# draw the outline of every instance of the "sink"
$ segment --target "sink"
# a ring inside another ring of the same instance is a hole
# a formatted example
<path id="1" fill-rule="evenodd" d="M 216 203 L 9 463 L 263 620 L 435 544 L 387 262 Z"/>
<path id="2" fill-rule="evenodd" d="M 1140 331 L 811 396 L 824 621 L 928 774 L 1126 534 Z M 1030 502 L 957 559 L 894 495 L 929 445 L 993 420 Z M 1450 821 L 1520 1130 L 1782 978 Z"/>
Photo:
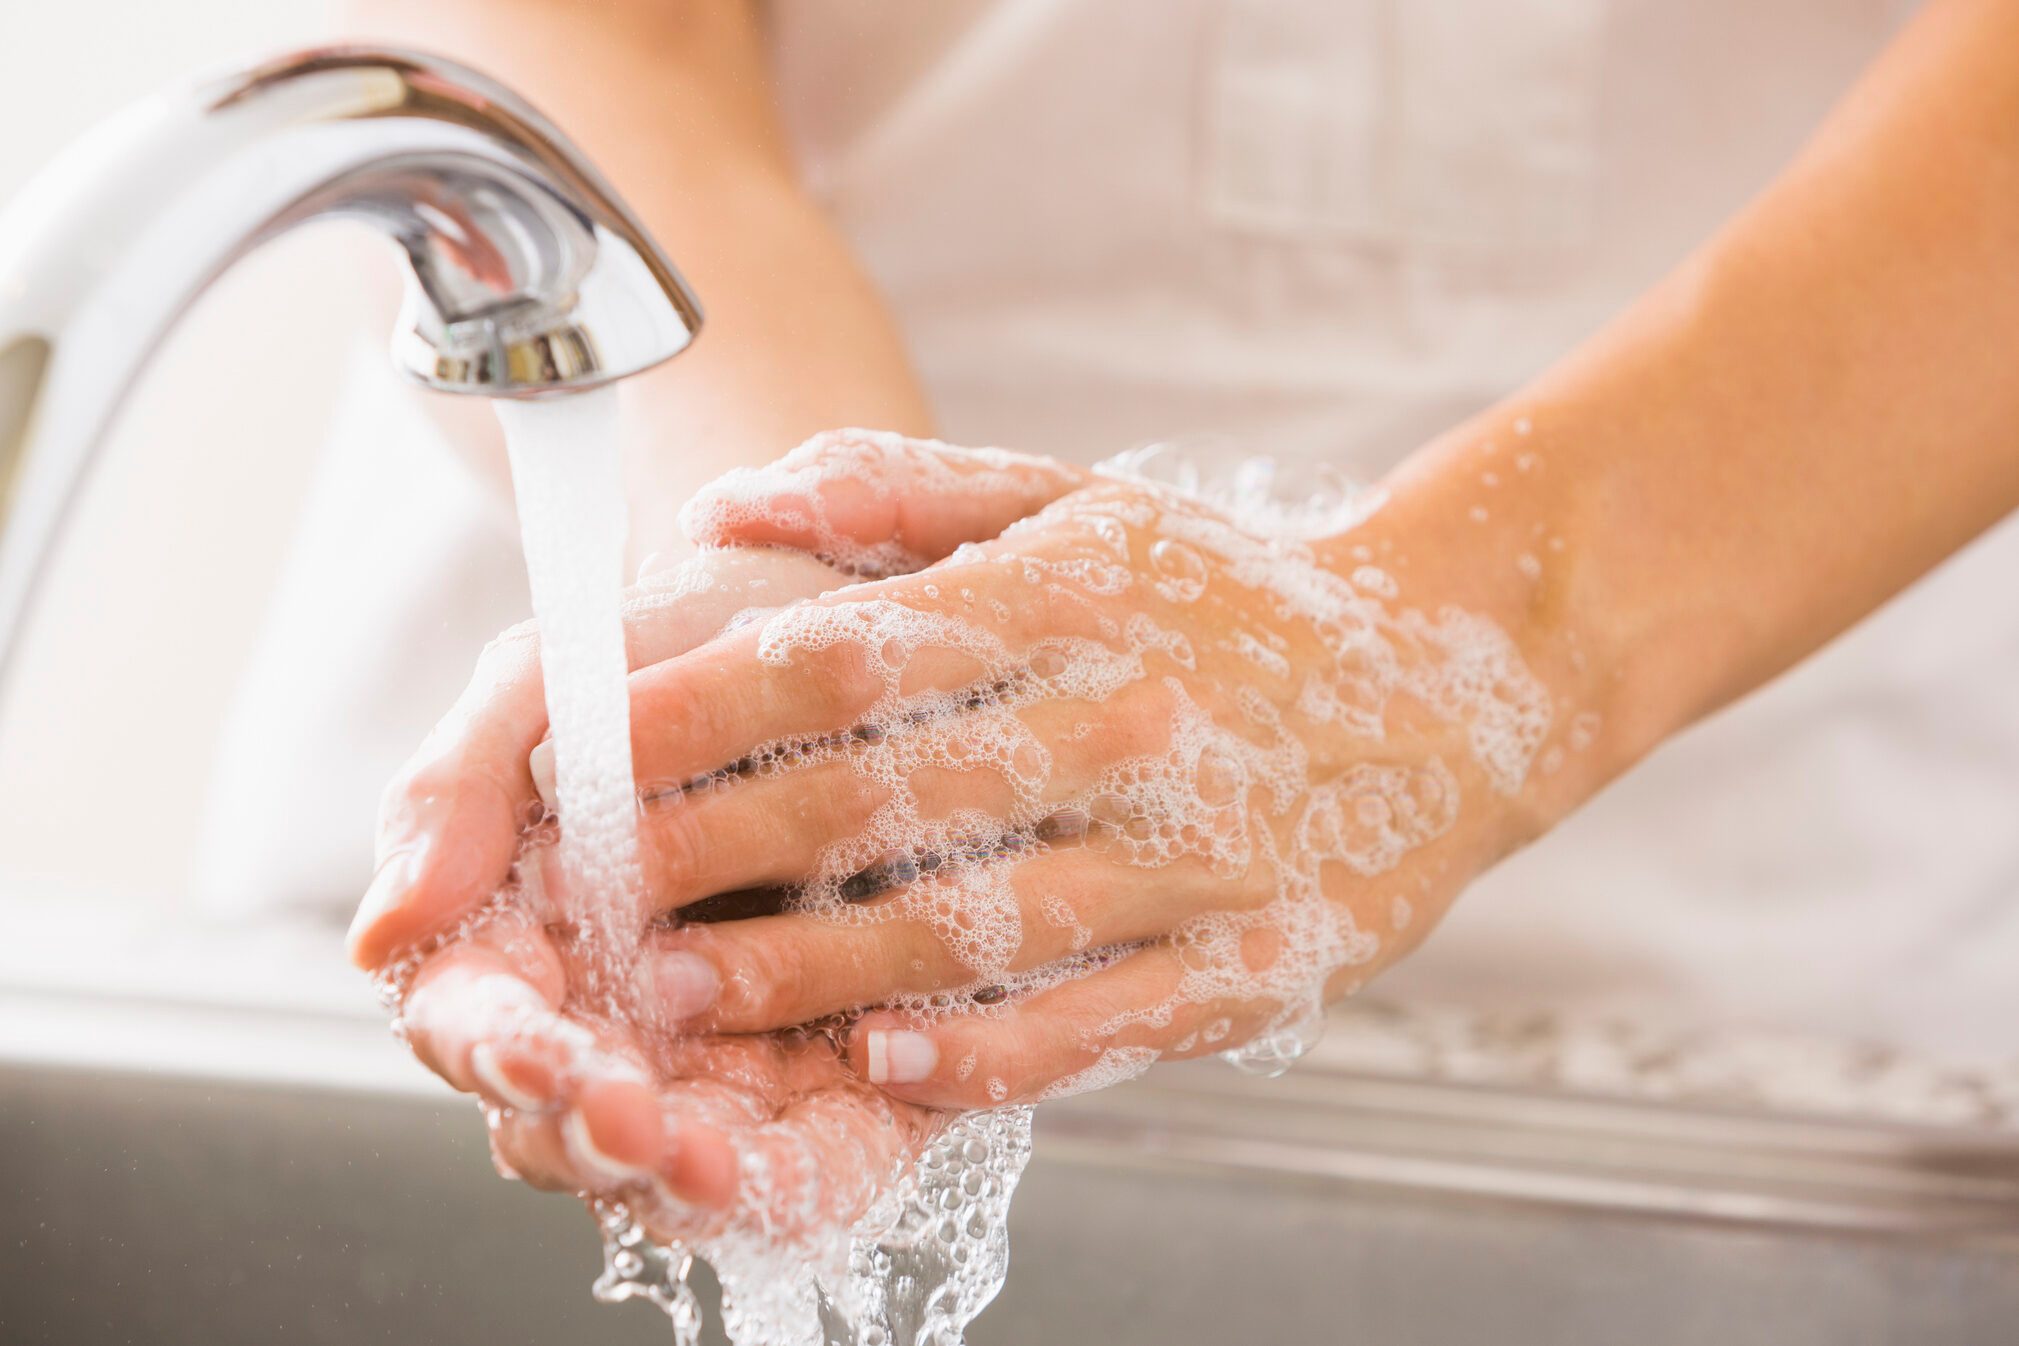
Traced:
<path id="1" fill-rule="evenodd" d="M 1040 1108 L 1036 1154 L 1014 1207 L 1010 1282 L 970 1334 L 976 1346 L 1045 1341 L 1135 1343 L 1619 1343 L 2010 1343 L 2019 1314 L 2019 1135 L 2003 1130 L 1908 1125 L 1427 1081 L 1352 1069 L 1323 1053 L 1277 1081 L 1252 1080 L 1216 1064 L 1165 1068 L 1124 1087 Z M 0 983 L 0 1343 L 107 1343 L 665 1343 L 669 1332 L 652 1309 L 590 1300 L 598 1244 L 580 1207 L 497 1179 L 474 1110 L 403 1058 L 367 1004 L 221 998 L 152 987 L 114 991 Z"/>

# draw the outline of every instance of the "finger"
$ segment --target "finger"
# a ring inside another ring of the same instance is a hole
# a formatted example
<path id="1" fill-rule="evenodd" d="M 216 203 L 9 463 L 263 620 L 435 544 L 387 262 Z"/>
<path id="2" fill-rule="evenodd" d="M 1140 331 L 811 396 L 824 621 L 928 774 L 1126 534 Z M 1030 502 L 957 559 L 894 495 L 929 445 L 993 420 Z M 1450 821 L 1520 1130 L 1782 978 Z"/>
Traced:
<path id="1" fill-rule="evenodd" d="M 464 1087 L 480 1092 L 500 1110 L 492 1114 L 494 1157 L 513 1175 L 544 1189 L 577 1192 L 613 1192 L 644 1186 L 675 1203 L 717 1210 L 727 1205 L 736 1187 L 736 1154 L 720 1128 L 691 1122 L 676 1109 L 669 1110 L 629 1059 L 571 1019 L 536 1011 L 507 1023 L 461 1020 L 463 1039 L 475 1038 L 456 1069 Z M 468 1015 L 471 1005 L 442 1003 L 445 1014 Z"/>
<path id="2" fill-rule="evenodd" d="M 416 987 L 404 1020 L 410 1045 L 418 1059 L 458 1090 L 480 1094 L 493 1105 L 529 1114 L 553 1113 L 568 1106 L 583 1090 L 603 1082 L 634 1080 L 641 1074 L 635 1064 L 586 1025 L 560 1012 L 516 975 L 467 956 L 459 946 L 443 956 L 441 971 Z"/>
<path id="3" fill-rule="evenodd" d="M 888 732 L 897 721 L 952 715 L 1021 699 L 1043 680 L 1047 699 L 1098 702 L 1142 674 L 1144 648 L 1117 647 L 1116 623 L 1072 584 L 1030 583 L 1031 555 L 982 552 L 971 562 L 950 562 L 925 574 L 863 584 L 778 614 L 759 627 L 731 633 L 685 655 L 640 670 L 631 677 L 634 770 L 650 786 L 678 785 L 737 761 L 759 746 L 782 748 L 861 728 Z M 1053 671 L 1040 678 L 1029 661 L 1041 657 Z"/>
<path id="4" fill-rule="evenodd" d="M 856 773 L 845 760 L 828 760 L 783 775 L 721 778 L 684 791 L 646 795 L 639 828 L 648 891 L 656 908 L 671 911 L 723 893 L 799 883 L 815 871 L 822 853 L 835 839 L 858 836 L 888 795 L 887 788 Z"/>
<path id="5" fill-rule="evenodd" d="M 689 926 L 655 935 L 651 972 L 669 1017 L 722 1033 L 763 1033 L 907 995 L 924 996 L 964 987 L 1000 997 L 999 979 L 1033 971 L 1090 948 L 1153 939 L 1202 912 L 1249 909 L 1268 897 L 1259 884 L 1230 878 L 1196 856 L 1151 869 L 1119 864 L 1103 853 L 1076 848 L 1051 850 L 1012 840 L 992 842 L 990 858 L 972 863 L 955 856 L 934 871 L 879 897 L 868 906 Z"/>
<path id="6" fill-rule="evenodd" d="M 1111 1084 L 1140 1073 L 1163 1054 L 1182 1055 L 1225 1049 L 1266 1028 L 1279 1009 L 1268 1000 L 1217 996 L 1194 1001 L 1181 997 L 1186 969 L 1172 945 L 1155 944 L 992 1013 L 958 1015 L 920 1026 L 892 1013 L 865 1017 L 850 1034 L 849 1060 L 865 1079 L 903 1100 L 937 1108 L 971 1109 L 1037 1101 Z"/>
<path id="7" fill-rule="evenodd" d="M 622 1190 L 683 1209 L 691 1205 L 703 1213 L 726 1209 L 739 1189 L 738 1138 L 775 1120 L 794 1100 L 847 1078 L 834 1047 L 823 1038 L 685 1036 L 655 1043 L 656 1085 L 648 1089 L 637 1075 L 594 1080 L 579 1085 L 567 1109 L 502 1116 L 498 1148 L 505 1161 L 535 1184 L 604 1192 Z"/>
<path id="8" fill-rule="evenodd" d="M 747 774 L 765 764 L 749 754 L 758 749 L 790 759 L 799 751 L 842 745 L 851 733 L 883 735 L 890 727 L 867 722 L 872 709 L 923 715 L 957 710 L 956 703 L 928 704 L 936 695 L 968 690 L 986 696 L 988 684 L 1018 666 L 1005 643 L 976 625 L 958 625 L 911 606 L 879 601 L 873 588 L 864 590 L 864 600 L 797 608 L 790 634 L 768 627 L 729 635 L 687 655 L 638 671 L 631 678 L 634 770 L 648 793 L 682 787 L 707 774 Z M 900 708 L 892 702 L 899 692 L 914 707 Z"/>
<path id="9" fill-rule="evenodd" d="M 640 1080 L 597 1080 L 583 1085 L 571 1107 L 558 1111 L 506 1110 L 494 1116 L 492 1135 L 495 1156 L 516 1176 L 542 1189 L 615 1195 L 633 1188 L 644 1189 L 659 1181 L 658 1172 L 679 1146 L 653 1090 Z"/>
<path id="10" fill-rule="evenodd" d="M 811 1039 L 787 1048 L 776 1038 L 739 1039 L 702 1039 L 680 1068 L 716 1068 L 721 1074 L 676 1079 L 654 1093 L 626 1083 L 589 1088 L 566 1114 L 499 1114 L 494 1123 L 494 1147 L 503 1166 L 537 1187 L 619 1196 L 660 1237 L 691 1237 L 735 1225 L 786 1235 L 848 1222 L 864 1212 L 898 1162 L 937 1120 L 851 1078 L 825 1040 Z"/>
<path id="11" fill-rule="evenodd" d="M 727 892 L 803 884 L 846 860 L 846 854 L 873 846 L 872 823 L 892 798 L 894 770 L 884 761 L 867 761 L 889 739 L 889 753 L 917 754 L 922 733 L 901 730 L 890 736 L 833 736 L 792 746 L 736 773 L 717 773 L 682 789 L 646 790 L 639 828 L 649 893 L 660 910 L 674 910 Z M 927 818 L 946 819 L 957 814 L 1001 817 L 1014 827 L 1035 818 L 1031 803 L 988 761 L 975 761 L 968 770 L 920 768 L 905 779 L 906 809 L 919 809 Z M 837 843 L 852 843 L 836 854 Z"/>
<path id="12" fill-rule="evenodd" d="M 586 1088 L 641 1079 L 640 1052 L 611 1029 L 599 1030 L 559 1011 L 567 981 L 562 955 L 547 933 L 516 912 L 503 913 L 428 959 L 414 975 L 400 1012 L 405 1039 L 418 1058 L 457 1089 L 481 1094 L 494 1105 L 529 1113 L 553 1111 L 570 1103 Z"/>
<path id="13" fill-rule="evenodd" d="M 732 471 L 698 493 L 681 512 L 682 528 L 698 546 L 722 546 L 761 543 L 801 548 L 856 574 L 887 575 L 912 571 L 948 555 L 963 543 L 984 541 L 1086 481 L 1086 473 L 1050 459 L 995 450 L 965 450 L 942 443 L 865 430 L 837 430 L 815 436 L 770 466 Z"/>
<path id="14" fill-rule="evenodd" d="M 653 1086 L 638 1078 L 592 1079 L 580 1085 L 564 1109 L 506 1109 L 492 1115 L 494 1155 L 513 1175 L 543 1189 L 624 1196 L 644 1219 L 647 1209 L 657 1212 L 650 1222 L 664 1233 L 697 1233 L 716 1226 L 738 1192 L 740 1159 L 733 1137 L 773 1117 L 788 1096 L 774 1072 L 729 1070 L 730 1079 L 702 1077 Z"/>
<path id="15" fill-rule="evenodd" d="M 660 1170 L 660 1181 L 640 1191 L 633 1210 L 659 1237 L 691 1237 L 730 1225 L 788 1239 L 811 1232 L 850 1225 L 887 1189 L 890 1175 L 943 1123 L 936 1115 L 897 1101 L 857 1081 L 838 1076 L 829 1083 L 801 1095 L 764 1120 L 738 1126 L 683 1122 L 680 1151 Z M 670 1094 L 666 1109 L 684 1116 L 684 1102 Z M 696 1133 L 706 1137 L 706 1147 L 695 1142 Z"/>
<path id="16" fill-rule="evenodd" d="M 1164 683 L 1144 681 L 1094 703 L 1069 698 L 970 709 L 988 694 L 971 686 L 951 698 L 922 697 L 904 711 L 879 710 L 883 723 L 855 720 L 852 728 L 776 739 L 737 758 L 728 769 L 644 787 L 641 832 L 649 890 L 662 909 L 673 909 L 722 893 L 824 880 L 837 888 L 860 868 L 888 859 L 880 811 L 893 810 L 920 823 L 909 841 L 918 861 L 938 842 L 944 854 L 994 845 L 996 835 L 953 827 L 949 820 L 975 814 L 1001 820 L 998 832 L 1013 833 L 1046 824 L 1056 830 L 1071 819 L 1052 810 L 1092 793 L 1102 774 L 1118 760 L 1162 755 L 1170 751 L 1176 702 Z M 719 739 L 736 731 L 727 723 L 713 730 L 704 715 L 686 725 L 688 742 L 655 721 L 635 731 L 656 743 L 637 754 L 661 772 L 728 752 Z M 730 672 L 714 691 L 689 690 L 700 700 L 746 692 L 763 671 L 745 666 L 740 677 Z M 816 699 L 835 686 L 830 678 L 808 677 L 800 692 Z M 637 700 L 670 695 L 663 686 Z M 663 712 L 639 710 L 639 721 Z M 1117 822 L 1133 822 L 1125 806 Z"/>
<path id="17" fill-rule="evenodd" d="M 740 1090 L 721 1081 L 680 1081 L 656 1088 L 637 1074 L 593 1075 L 572 1081 L 562 1107 L 508 1107 L 492 1115 L 495 1156 L 517 1177 L 544 1189 L 612 1194 L 640 1194 L 660 1204 L 715 1212 L 727 1207 L 737 1191 L 738 1159 L 727 1129 L 740 1122 L 748 1125 L 753 1111 L 768 1116 L 777 1105 L 762 1087 Z M 719 1105 L 726 1095 L 742 1106 L 725 1108 Z M 711 1096 L 718 1106 L 698 1107 L 698 1101 Z"/>
<path id="18" fill-rule="evenodd" d="M 369 969 L 383 966 L 398 951 L 451 926 L 497 891 L 509 871 L 528 809 L 537 796 L 528 758 L 547 730 L 537 631 L 528 623 L 505 633 L 485 648 L 470 686 L 385 793 L 381 808 L 378 870 L 351 926 L 347 944 L 354 962 Z M 759 593 L 780 604 L 833 587 L 835 574 L 810 560 L 773 553 L 745 552 L 713 554 L 668 576 L 653 577 L 634 592 L 626 611 L 628 657 L 632 667 L 663 661 L 706 641 Z"/>
<path id="19" fill-rule="evenodd" d="M 496 1062 L 492 1057 L 473 1067 L 472 1055 L 479 1047 L 545 1033 L 562 996 L 564 977 L 559 957 L 545 933 L 516 922 L 506 929 L 501 922 L 485 927 L 427 959 L 415 973 L 404 996 L 399 1019 L 409 1046 L 423 1063 L 460 1091 L 510 1094 L 514 1085 L 483 1080 L 479 1075 Z"/>

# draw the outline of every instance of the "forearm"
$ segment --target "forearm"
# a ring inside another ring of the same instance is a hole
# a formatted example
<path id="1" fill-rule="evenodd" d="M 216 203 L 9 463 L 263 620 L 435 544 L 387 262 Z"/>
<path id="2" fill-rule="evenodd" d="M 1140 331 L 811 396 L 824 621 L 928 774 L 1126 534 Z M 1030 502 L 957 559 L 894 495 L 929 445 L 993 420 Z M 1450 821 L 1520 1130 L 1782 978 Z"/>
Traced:
<path id="1" fill-rule="evenodd" d="M 798 185 L 773 104 L 762 35 L 751 5 L 730 0 L 693 4 L 638 0 L 584 6 L 555 0 L 350 0 L 346 27 L 353 35 L 435 50 L 484 70 L 513 86 L 549 114 L 604 172 L 686 274 L 707 310 L 704 333 L 688 353 L 631 382 L 627 452 L 632 475 L 634 548 L 647 551 L 679 546 L 675 514 L 694 488 L 733 466 L 768 460 L 819 429 L 860 423 L 926 434 L 931 419 L 893 324 L 842 238 Z M 483 453 L 503 468 L 488 418 L 473 414 L 457 428 L 484 439 Z"/>
<path id="2" fill-rule="evenodd" d="M 1430 590 L 1502 615 L 1570 704 L 1600 713 L 1604 739 L 1575 772 L 1535 786 L 1545 820 L 1569 807 L 1672 733 L 1805 656 L 2019 505 L 2019 380 L 2012 371 L 2019 293 L 2019 8 L 1996 0 L 1950 0 L 1932 5 L 1848 98 L 1807 152 L 1773 188 L 1625 317 L 1521 394 L 1414 457 L 1396 474 L 1375 534 L 1406 550 Z"/>

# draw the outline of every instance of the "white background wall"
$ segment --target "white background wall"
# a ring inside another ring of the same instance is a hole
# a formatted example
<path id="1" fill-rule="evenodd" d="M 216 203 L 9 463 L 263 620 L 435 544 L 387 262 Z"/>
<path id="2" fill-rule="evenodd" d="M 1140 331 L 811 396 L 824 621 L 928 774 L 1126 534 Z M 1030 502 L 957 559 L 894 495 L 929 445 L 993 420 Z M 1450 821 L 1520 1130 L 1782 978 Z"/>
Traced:
<path id="1" fill-rule="evenodd" d="M 364 318 L 345 272 L 345 240 L 337 230 L 285 240 L 242 265 L 190 315 L 139 389 L 89 484 L 0 707 L 0 877 L 11 886 L 107 890 L 163 901 L 181 895 L 217 728 L 257 625 L 335 394 L 334 367 Z M 0 205 L 64 144 L 127 100 L 196 74 L 318 39 L 326 19 L 323 0 L 66 0 L 62 3 L 0 2 Z"/>

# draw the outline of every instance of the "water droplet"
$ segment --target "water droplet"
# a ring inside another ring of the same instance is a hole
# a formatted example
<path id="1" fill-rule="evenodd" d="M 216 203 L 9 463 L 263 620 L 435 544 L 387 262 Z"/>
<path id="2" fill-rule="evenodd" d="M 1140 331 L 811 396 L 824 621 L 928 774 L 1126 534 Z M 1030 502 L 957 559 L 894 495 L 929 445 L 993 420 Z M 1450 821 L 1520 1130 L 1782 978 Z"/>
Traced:
<path id="1" fill-rule="evenodd" d="M 1035 648 L 1029 656 L 1029 666 L 1033 675 L 1042 680 L 1048 681 L 1058 677 L 1067 671 L 1070 662 L 1066 653 L 1056 646 L 1043 645 Z"/>
<path id="2" fill-rule="evenodd" d="M 1208 572 L 1204 559 L 1195 549 L 1174 539 L 1164 538 L 1157 541 L 1150 550 L 1151 567 L 1161 579 L 1159 590 L 1165 597 L 1185 602 L 1193 601 L 1204 591 Z"/>

